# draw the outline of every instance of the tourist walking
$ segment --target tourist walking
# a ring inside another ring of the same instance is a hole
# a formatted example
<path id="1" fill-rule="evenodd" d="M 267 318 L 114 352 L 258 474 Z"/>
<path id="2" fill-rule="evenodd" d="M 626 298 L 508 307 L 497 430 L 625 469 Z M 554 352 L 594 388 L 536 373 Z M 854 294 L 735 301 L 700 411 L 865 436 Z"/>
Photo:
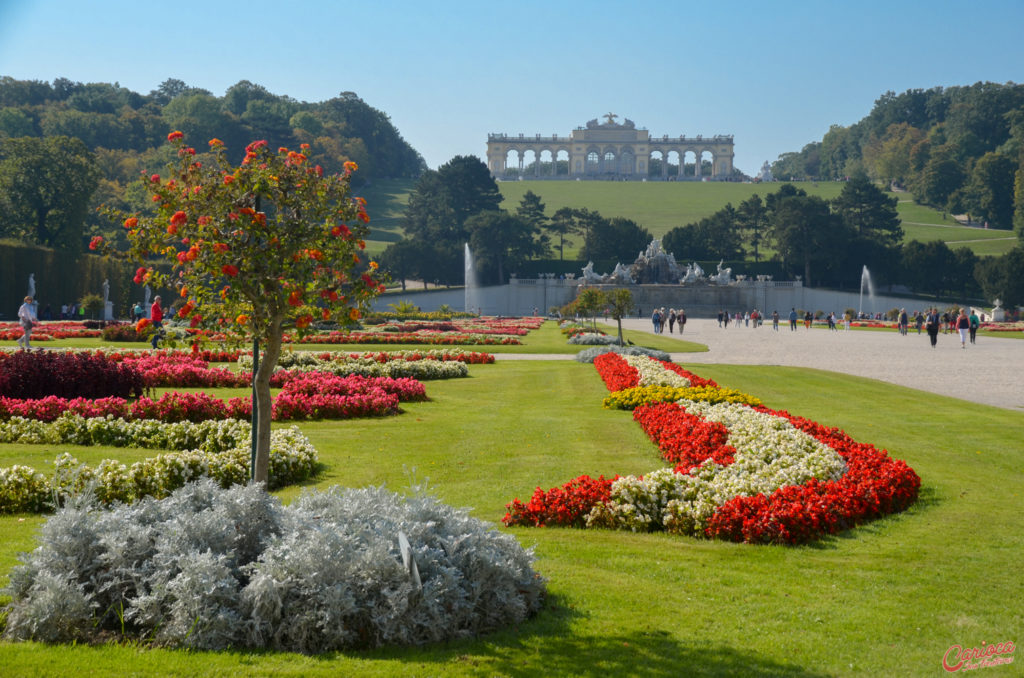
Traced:
<path id="1" fill-rule="evenodd" d="M 719 327 L 722 327 L 723 320 L 723 316 L 724 314 L 722 309 L 720 309 L 717 316 L 718 324 Z"/>
<path id="2" fill-rule="evenodd" d="M 967 339 L 970 326 L 970 322 L 965 309 L 961 307 L 959 315 L 956 320 L 956 327 L 960 336 L 962 349 L 966 348 Z"/>
<path id="3" fill-rule="evenodd" d="M 685 313 L 684 309 L 679 309 L 677 316 L 677 320 L 680 334 L 683 334 L 684 328 L 687 321 L 687 317 Z"/>
<path id="4" fill-rule="evenodd" d="M 976 333 L 980 325 L 980 320 L 975 310 L 972 310 L 969 316 L 969 339 L 971 344 L 975 344 Z"/>
<path id="5" fill-rule="evenodd" d="M 812 326 L 813 320 L 813 315 L 811 311 L 805 312 L 804 320 L 805 328 L 809 330 Z"/>
<path id="6" fill-rule="evenodd" d="M 791 331 L 797 331 L 797 320 L 798 316 L 794 308 L 792 308 L 790 314 L 789 313 L 790 327 Z"/>
<path id="7" fill-rule="evenodd" d="M 939 326 L 941 319 L 936 309 L 933 308 L 929 310 L 926 320 L 926 331 L 929 337 L 930 343 L 933 348 L 935 348 L 937 343 L 937 338 L 939 330 Z"/>
<path id="8" fill-rule="evenodd" d="M 918 335 L 921 335 L 922 327 L 924 323 L 924 317 L 920 311 L 915 311 L 915 323 Z"/>
<path id="9" fill-rule="evenodd" d="M 23 331 L 23 335 L 17 340 L 17 344 L 26 350 L 30 349 L 30 338 L 33 327 L 38 321 L 34 308 L 33 300 L 33 296 L 25 296 L 23 304 L 19 307 L 18 314 L 19 323 Z"/>
<path id="10" fill-rule="evenodd" d="M 676 322 L 677 318 L 675 309 L 670 309 L 668 317 L 669 331 L 671 335 L 674 331 L 674 326 Z"/>
<path id="11" fill-rule="evenodd" d="M 154 331 L 151 340 L 151 345 L 155 351 L 158 347 L 158 343 L 161 337 L 162 329 L 163 310 L 161 306 L 161 298 L 158 294 L 155 298 L 150 310 L 150 320 Z"/>
<path id="12" fill-rule="evenodd" d="M 772 315 L 773 325 L 773 330 L 778 332 L 779 326 L 779 315 L 777 310 L 774 310 Z"/>
<path id="13" fill-rule="evenodd" d="M 908 315 L 905 309 L 901 307 L 898 320 L 899 331 L 900 335 L 905 336 L 908 334 Z"/>

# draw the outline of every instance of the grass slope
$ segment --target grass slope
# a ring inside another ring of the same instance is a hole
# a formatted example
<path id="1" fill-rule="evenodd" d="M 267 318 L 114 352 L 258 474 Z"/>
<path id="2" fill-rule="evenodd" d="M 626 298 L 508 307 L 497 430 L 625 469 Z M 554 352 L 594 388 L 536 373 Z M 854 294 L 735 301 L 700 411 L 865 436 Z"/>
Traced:
<path id="1" fill-rule="evenodd" d="M 621 216 L 632 219 L 649 230 L 654 237 L 661 237 L 672 228 L 696 222 L 730 203 L 736 206 L 756 193 L 762 197 L 777 190 L 782 183 L 758 184 L 718 182 L 499 181 L 504 210 L 514 211 L 527 190 L 541 196 L 549 216 L 562 207 L 585 208 L 597 211 L 607 217 Z M 897 209 L 902 220 L 906 241 L 916 239 L 920 241 L 943 240 L 952 248 L 967 247 L 979 255 L 1000 255 L 1010 250 L 1016 243 L 1013 232 L 959 226 L 947 213 L 914 203 L 907 193 L 900 193 Z M 368 201 L 373 234 L 366 249 L 375 256 L 389 243 L 402 237 L 401 218 L 414 184 L 411 180 L 382 180 L 364 188 L 361 193 Z M 840 182 L 794 182 L 799 188 L 828 200 L 838 196 L 844 185 Z M 577 256 L 579 243 L 565 251 L 566 257 Z"/>
<path id="2" fill-rule="evenodd" d="M 1024 415 L 843 375 L 794 368 L 702 365 L 695 372 L 762 397 L 769 405 L 842 427 L 856 439 L 874 443 L 911 464 L 923 478 L 922 500 L 907 512 L 803 548 L 755 547 L 652 534 L 519 528 L 511 531 L 525 544 L 536 545 L 538 570 L 549 579 L 551 603 L 538 617 L 521 626 L 474 641 L 312 657 L 267 653 L 195 653 L 120 647 L 82 647 L 0 643 L 0 663 L 6 675 L 219 675 L 388 676 L 428 675 L 731 676 L 934 675 L 946 648 L 1017 639 L 1024 622 L 1018 601 L 1024 598 L 1018 563 L 1024 544 L 1019 526 L 1024 448 L 1016 432 L 1024 429 Z M 571 362 L 507 361 L 473 368 L 469 379 L 427 383 L 430 402 L 404 405 L 405 414 L 384 419 L 304 424 L 328 468 L 315 484 L 408 486 L 410 475 L 429 479 L 437 496 L 490 522 L 501 519 L 504 503 L 584 474 L 643 473 L 659 466 L 656 452 L 627 412 L 602 410 L 599 404 L 606 391 L 592 366 Z M 17 551 L 31 548 L 38 517 L 1 516 L 0 521 L 0 573 L 9 571 Z M 300 491 L 292 487 L 281 494 L 288 500 Z"/>

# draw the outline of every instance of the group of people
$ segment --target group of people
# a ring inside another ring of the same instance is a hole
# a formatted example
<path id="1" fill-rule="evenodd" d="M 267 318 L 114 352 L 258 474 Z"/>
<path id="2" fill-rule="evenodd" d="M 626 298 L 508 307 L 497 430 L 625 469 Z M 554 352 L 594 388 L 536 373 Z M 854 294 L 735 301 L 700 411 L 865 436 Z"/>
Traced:
<path id="1" fill-rule="evenodd" d="M 666 313 L 664 307 L 660 308 L 656 308 L 652 313 L 651 319 L 655 334 L 662 334 L 664 331 L 664 327 L 667 321 L 669 329 L 669 333 L 672 334 L 676 325 L 678 325 L 679 333 L 682 334 L 687 321 L 687 317 L 683 309 L 671 309 Z"/>
<path id="2" fill-rule="evenodd" d="M 17 344 L 25 350 L 31 348 L 30 343 L 32 330 L 39 321 L 35 308 L 35 304 L 32 296 L 26 296 L 18 311 L 18 320 L 24 334 L 17 340 Z M 163 338 L 162 325 L 164 310 L 161 304 L 162 299 L 159 295 L 155 297 L 150 310 L 150 320 L 154 330 L 151 340 L 151 344 L 154 349 L 158 349 L 158 342 Z M 137 321 L 144 317 L 141 303 L 136 303 L 132 310 L 133 320 Z M 67 306 L 62 306 L 62 318 L 67 312 Z"/>
<path id="3" fill-rule="evenodd" d="M 740 313 L 738 312 L 732 315 L 720 309 L 717 318 L 719 327 L 728 327 L 730 322 L 734 322 L 736 327 L 745 326 L 749 327 L 752 323 L 755 328 L 759 327 L 763 322 L 763 316 L 756 308 L 749 312 Z M 777 323 L 777 312 L 776 314 L 776 325 Z"/>
<path id="4" fill-rule="evenodd" d="M 931 346 L 935 348 L 937 344 L 937 337 L 941 328 L 945 334 L 955 330 L 959 335 L 962 350 L 966 348 L 968 341 L 972 344 L 976 344 L 976 334 L 980 324 L 980 318 L 972 308 L 969 315 L 965 308 L 960 308 L 959 312 L 939 314 L 937 308 L 930 308 L 924 323 L 929 337 Z"/>

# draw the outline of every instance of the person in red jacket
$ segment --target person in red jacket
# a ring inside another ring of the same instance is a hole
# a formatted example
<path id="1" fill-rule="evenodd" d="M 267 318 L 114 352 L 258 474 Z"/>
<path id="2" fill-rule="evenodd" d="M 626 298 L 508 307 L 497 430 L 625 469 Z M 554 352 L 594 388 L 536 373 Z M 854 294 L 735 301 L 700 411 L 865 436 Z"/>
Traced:
<path id="1" fill-rule="evenodd" d="M 154 331 L 151 339 L 151 343 L 154 350 L 158 348 L 158 342 L 162 335 L 162 327 L 163 311 L 161 305 L 161 298 L 158 294 L 155 298 L 150 310 L 150 318 Z"/>

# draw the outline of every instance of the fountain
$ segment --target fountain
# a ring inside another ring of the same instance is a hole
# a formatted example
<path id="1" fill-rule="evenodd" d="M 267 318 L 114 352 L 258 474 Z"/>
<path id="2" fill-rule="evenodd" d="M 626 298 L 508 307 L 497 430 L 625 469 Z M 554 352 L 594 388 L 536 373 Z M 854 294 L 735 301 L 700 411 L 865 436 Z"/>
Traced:
<path id="1" fill-rule="evenodd" d="M 474 263 L 468 243 L 466 243 L 464 249 L 464 289 L 465 293 L 464 302 L 464 311 L 471 312 L 478 307 L 479 300 L 477 298 L 478 281 L 477 281 Z"/>
<path id="2" fill-rule="evenodd" d="M 862 316 L 864 288 L 867 287 L 869 298 L 869 303 L 874 307 L 874 288 L 868 268 L 864 265 L 862 270 L 859 301 L 858 316 Z"/>

